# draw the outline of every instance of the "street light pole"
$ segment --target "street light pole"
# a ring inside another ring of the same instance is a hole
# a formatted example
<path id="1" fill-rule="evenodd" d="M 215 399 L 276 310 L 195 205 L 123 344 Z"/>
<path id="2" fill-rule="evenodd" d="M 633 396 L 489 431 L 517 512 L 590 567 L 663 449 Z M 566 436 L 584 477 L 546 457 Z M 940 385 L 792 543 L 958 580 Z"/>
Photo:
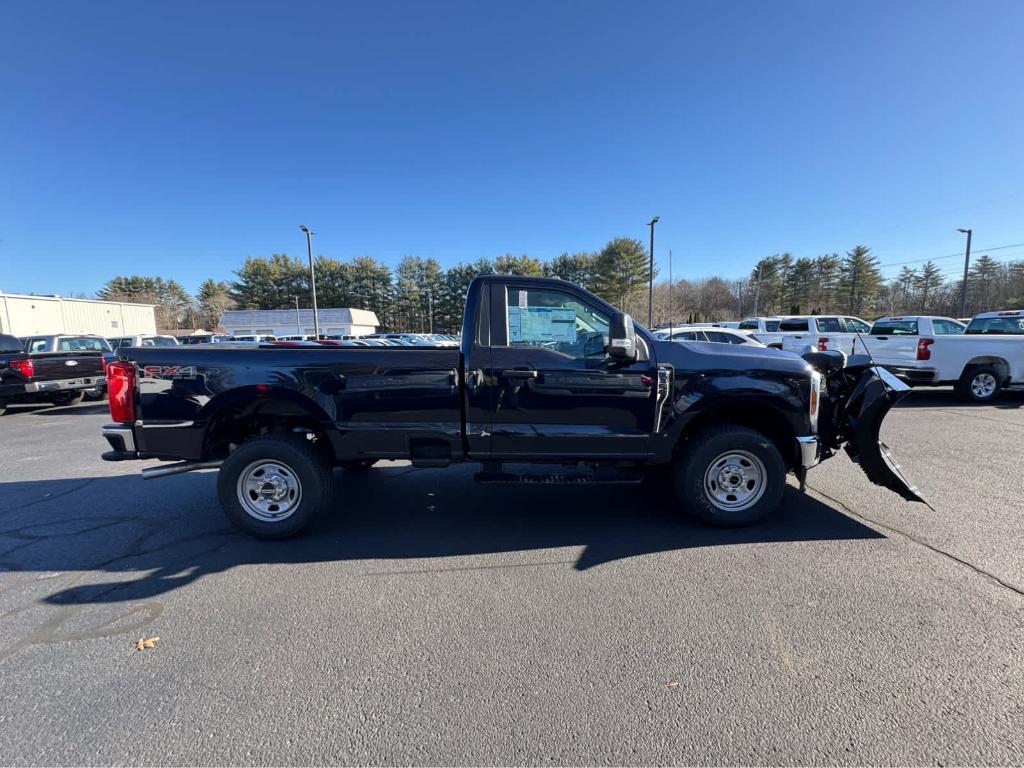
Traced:
<path id="1" fill-rule="evenodd" d="M 299 303 L 299 299 L 296 295 L 294 298 L 296 313 L 296 320 L 297 334 L 300 336 L 304 335 L 301 323 L 300 316 Z"/>
<path id="2" fill-rule="evenodd" d="M 964 272 L 961 293 L 960 317 L 966 317 L 967 291 L 968 275 L 972 236 L 972 229 L 965 229 L 961 228 L 957 231 L 967 235 L 966 246 Z"/>
<path id="3" fill-rule="evenodd" d="M 306 234 L 308 252 L 312 301 L 314 327 L 315 339 L 319 340 L 320 334 L 318 319 L 317 299 L 316 292 L 315 274 L 312 253 L 311 238 L 314 233 L 309 230 L 305 225 L 300 225 L 299 229 Z"/>
<path id="4" fill-rule="evenodd" d="M 650 253 L 649 276 L 649 296 L 648 319 L 647 328 L 653 327 L 653 284 L 654 262 L 654 225 L 659 222 L 660 217 L 655 215 L 648 224 L 650 228 Z"/>

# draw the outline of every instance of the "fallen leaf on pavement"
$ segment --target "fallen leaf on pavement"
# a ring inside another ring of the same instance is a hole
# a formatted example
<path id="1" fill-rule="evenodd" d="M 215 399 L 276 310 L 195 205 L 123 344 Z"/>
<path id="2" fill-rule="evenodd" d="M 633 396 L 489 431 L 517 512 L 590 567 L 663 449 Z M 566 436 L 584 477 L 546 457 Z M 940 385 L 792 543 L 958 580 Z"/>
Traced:
<path id="1" fill-rule="evenodd" d="M 149 638 L 140 638 L 137 642 L 135 647 L 136 651 L 142 651 L 148 649 L 153 649 L 160 638 L 158 637 L 153 637 Z"/>

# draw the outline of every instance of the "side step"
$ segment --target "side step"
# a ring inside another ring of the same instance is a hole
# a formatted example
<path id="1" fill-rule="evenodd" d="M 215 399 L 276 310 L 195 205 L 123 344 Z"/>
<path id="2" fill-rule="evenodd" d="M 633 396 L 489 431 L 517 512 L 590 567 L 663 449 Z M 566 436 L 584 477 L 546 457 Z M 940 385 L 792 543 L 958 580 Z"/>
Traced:
<path id="1" fill-rule="evenodd" d="M 587 472 L 519 473 L 485 471 L 477 473 L 473 478 L 480 484 L 508 485 L 636 485 L 642 483 L 643 477 L 641 472 L 635 471 L 602 472 L 598 473 Z"/>

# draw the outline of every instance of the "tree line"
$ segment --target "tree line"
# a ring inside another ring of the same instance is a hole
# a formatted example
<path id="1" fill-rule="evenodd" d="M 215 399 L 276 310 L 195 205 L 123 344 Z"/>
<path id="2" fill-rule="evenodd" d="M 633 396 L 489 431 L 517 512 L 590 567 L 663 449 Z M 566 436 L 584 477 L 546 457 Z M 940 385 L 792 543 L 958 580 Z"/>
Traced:
<path id="1" fill-rule="evenodd" d="M 352 307 L 374 311 L 384 330 L 420 332 L 457 332 L 461 327 L 464 296 L 471 281 L 482 273 L 558 277 L 589 289 L 643 322 L 647 315 L 649 254 L 641 241 L 622 237 L 610 241 L 598 252 L 564 253 L 549 260 L 509 254 L 443 268 L 436 259 L 406 256 L 393 268 L 365 255 L 344 262 L 323 256 L 314 259 L 319 307 Z M 961 281 L 944 278 L 940 267 L 930 260 L 919 267 L 904 266 L 897 277 L 886 280 L 869 248 L 859 244 L 846 253 L 798 259 L 786 252 L 761 259 L 748 276 L 737 280 L 720 277 L 656 281 L 653 298 L 654 324 L 727 320 L 753 315 L 846 313 L 871 319 L 886 313 L 959 315 Z M 102 299 L 155 303 L 158 327 L 165 331 L 184 328 L 216 329 L 225 309 L 278 309 L 310 306 L 308 262 L 282 253 L 265 257 L 250 257 L 236 270 L 234 281 L 205 280 L 192 296 L 177 281 L 160 277 L 122 276 L 113 278 L 96 294 Z M 1024 261 L 1001 263 L 984 254 L 972 264 L 968 285 L 968 313 L 1024 305 Z"/>

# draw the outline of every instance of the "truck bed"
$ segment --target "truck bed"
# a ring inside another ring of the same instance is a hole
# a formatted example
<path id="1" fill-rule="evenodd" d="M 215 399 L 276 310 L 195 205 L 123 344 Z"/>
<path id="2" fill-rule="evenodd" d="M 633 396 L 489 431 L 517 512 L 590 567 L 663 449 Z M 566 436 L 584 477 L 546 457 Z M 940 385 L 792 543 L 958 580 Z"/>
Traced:
<path id="1" fill-rule="evenodd" d="M 380 347 L 233 347 L 214 346 L 150 347 L 118 350 L 121 357 L 135 361 L 139 374 L 139 451 L 146 454 L 201 455 L 204 440 L 209 440 L 210 417 L 216 412 L 223 415 L 225 405 L 240 413 L 259 414 L 261 401 L 292 401 L 296 412 L 308 411 L 324 426 L 332 425 L 331 438 L 336 455 L 342 459 L 358 459 L 366 454 L 398 458 L 409 457 L 411 443 L 432 444 L 456 457 L 462 453 L 461 374 L 460 350 L 448 348 Z M 183 429 L 165 429 L 173 424 Z"/>

